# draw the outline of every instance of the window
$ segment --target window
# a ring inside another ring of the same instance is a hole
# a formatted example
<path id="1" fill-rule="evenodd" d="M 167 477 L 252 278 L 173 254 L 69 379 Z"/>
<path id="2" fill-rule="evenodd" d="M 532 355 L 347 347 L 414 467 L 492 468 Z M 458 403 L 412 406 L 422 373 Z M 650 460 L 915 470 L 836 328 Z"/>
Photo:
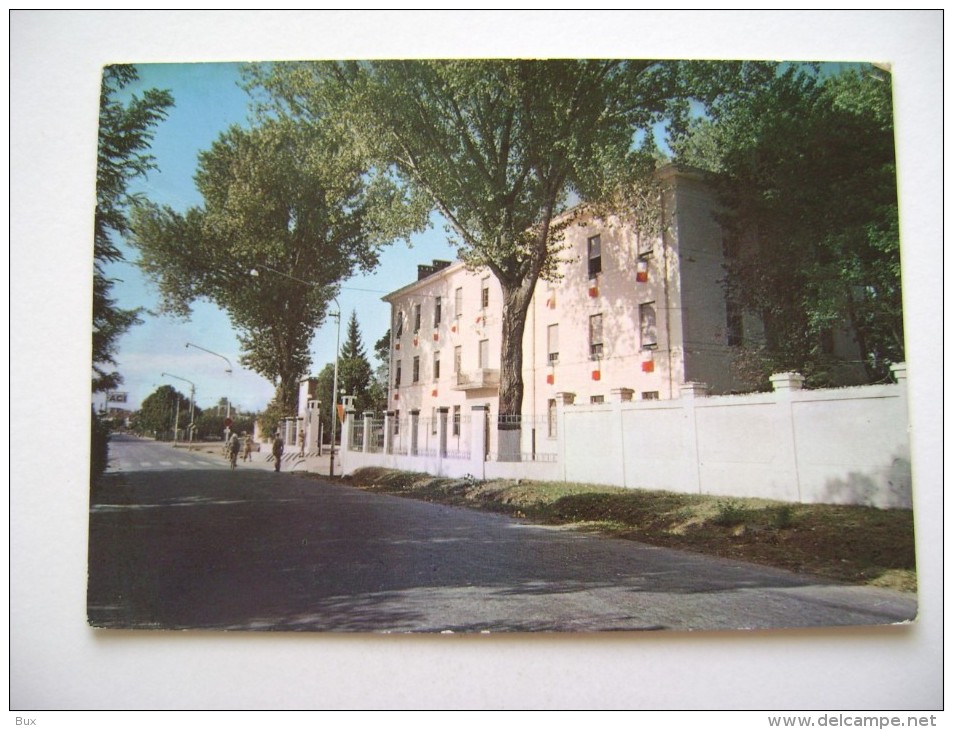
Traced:
<path id="1" fill-rule="evenodd" d="M 463 288 L 456 288 L 454 295 L 454 314 L 456 318 L 460 318 L 462 314 L 463 308 Z"/>
<path id="2" fill-rule="evenodd" d="M 555 399 L 549 399 L 547 402 L 547 438 L 555 438 L 557 435 L 557 405 Z"/>
<path id="3" fill-rule="evenodd" d="M 433 325 L 435 328 L 439 326 L 441 322 L 442 312 L 442 298 L 438 295 L 435 299 L 434 316 Z"/>
<path id="4" fill-rule="evenodd" d="M 421 323 L 421 304 L 414 304 L 414 331 L 415 333 L 419 332 Z"/>
<path id="5" fill-rule="evenodd" d="M 489 307 L 489 278 L 484 278 L 481 283 L 481 308 L 485 309 Z"/>
<path id="6" fill-rule="evenodd" d="M 461 430 L 461 406 L 453 406 L 452 423 L 452 436 L 460 436 Z"/>
<path id="7" fill-rule="evenodd" d="M 603 354 L 603 337 L 602 314 L 591 315 L 589 322 L 590 359 L 602 358 Z"/>
<path id="8" fill-rule="evenodd" d="M 438 415 L 436 407 L 432 407 L 431 412 L 431 434 L 436 435 L 438 431 Z"/>
<path id="9" fill-rule="evenodd" d="M 484 369 L 488 367 L 489 359 L 489 340 L 481 340 L 479 343 L 479 368 Z"/>
<path id="10" fill-rule="evenodd" d="M 461 370 L 462 358 L 462 346 L 456 346 L 454 349 L 453 372 L 456 376 Z"/>
<path id="11" fill-rule="evenodd" d="M 657 339 L 656 316 L 654 302 L 650 302 L 639 305 L 641 348 L 648 349 L 657 347 Z"/>
<path id="12" fill-rule="evenodd" d="M 647 392 L 641 392 L 641 400 L 659 400 L 659 391 L 649 391 Z"/>
<path id="13" fill-rule="evenodd" d="M 588 269 L 589 277 L 593 278 L 602 271 L 601 250 L 601 236 L 597 235 L 588 239 Z"/>
<path id="14" fill-rule="evenodd" d="M 400 411 L 395 409 L 393 420 L 393 435 L 399 435 L 400 431 Z"/>
<path id="15" fill-rule="evenodd" d="M 601 404 L 605 402 L 605 399 L 603 395 L 594 395 L 590 397 L 590 404 Z"/>
<path id="16" fill-rule="evenodd" d="M 403 320 L 404 322 L 403 312 L 398 311 L 395 318 L 395 324 L 394 328 L 395 332 L 395 339 L 399 339 L 403 333 Z"/>
<path id="17" fill-rule="evenodd" d="M 419 382 L 420 376 L 420 369 L 419 356 L 415 356 L 413 359 L 413 363 L 412 382 L 416 383 Z"/>
<path id="18" fill-rule="evenodd" d="M 401 383 L 402 368 L 402 364 L 400 360 L 397 360 L 395 366 L 395 378 L 394 383 L 395 387 L 400 387 Z"/>
<path id="19" fill-rule="evenodd" d="M 433 355 L 433 377 L 434 381 L 439 380 L 440 376 L 440 351 L 435 351 Z"/>
<path id="20" fill-rule="evenodd" d="M 558 361 L 559 353 L 558 328 L 558 324 L 548 325 L 547 332 L 547 341 L 548 363 L 554 363 Z"/>

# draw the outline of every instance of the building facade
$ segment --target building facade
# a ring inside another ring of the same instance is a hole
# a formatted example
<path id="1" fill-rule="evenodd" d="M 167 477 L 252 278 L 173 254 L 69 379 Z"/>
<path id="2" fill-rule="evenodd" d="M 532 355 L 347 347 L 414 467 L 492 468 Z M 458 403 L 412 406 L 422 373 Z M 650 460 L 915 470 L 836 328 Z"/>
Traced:
<path id="1" fill-rule="evenodd" d="M 745 322 L 728 310 L 724 293 L 724 250 L 721 231 L 713 217 L 714 199 L 698 175 L 669 166 L 659 172 L 662 194 L 660 234 L 647 236 L 615 216 L 600 217 L 577 209 L 566 232 L 556 280 L 538 282 L 527 317 L 523 343 L 524 392 L 521 445 L 523 460 L 544 460 L 555 453 L 557 400 L 572 393 L 576 403 L 602 403 L 614 398 L 651 400 L 678 398 L 682 383 L 704 381 L 712 393 L 729 393 L 740 386 L 731 377 L 732 346 L 739 344 Z M 500 377 L 502 292 L 490 271 L 470 270 L 461 262 L 436 261 L 419 269 L 418 280 L 384 297 L 392 309 L 389 410 L 394 449 L 418 452 L 432 448 L 441 411 L 448 420 L 446 450 L 466 452 L 467 420 L 474 405 L 487 407 L 495 424 Z M 496 451 L 496 430 L 491 428 L 485 441 L 490 459 Z M 416 442 L 408 443 L 408 429 Z"/>

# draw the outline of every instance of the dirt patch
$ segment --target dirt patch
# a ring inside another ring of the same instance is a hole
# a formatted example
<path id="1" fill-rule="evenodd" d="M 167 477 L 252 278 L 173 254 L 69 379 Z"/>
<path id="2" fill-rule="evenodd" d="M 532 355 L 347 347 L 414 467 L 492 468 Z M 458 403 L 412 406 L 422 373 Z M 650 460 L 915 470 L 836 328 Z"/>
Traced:
<path id="1" fill-rule="evenodd" d="M 887 510 L 858 506 L 788 504 L 765 500 L 729 498 L 576 484 L 517 481 L 480 481 L 473 478 L 454 479 L 380 469 L 362 469 L 344 481 L 360 489 L 447 504 L 494 511 L 543 524 L 564 525 L 655 545 L 726 557 L 834 579 L 848 583 L 874 585 L 910 592 L 916 592 L 915 554 L 912 511 L 895 509 Z"/>

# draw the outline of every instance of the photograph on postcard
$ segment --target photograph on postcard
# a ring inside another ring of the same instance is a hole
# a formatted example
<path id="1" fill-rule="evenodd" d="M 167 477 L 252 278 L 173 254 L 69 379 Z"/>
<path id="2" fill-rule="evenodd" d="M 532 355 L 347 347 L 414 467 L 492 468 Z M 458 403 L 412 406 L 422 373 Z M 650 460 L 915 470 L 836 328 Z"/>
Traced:
<path id="1" fill-rule="evenodd" d="M 100 95 L 94 238 L 92 403 L 87 619 L 96 628 L 407 633 L 694 631 L 888 625 L 916 620 L 917 592 L 891 68 L 885 64 L 613 59 L 429 59 L 425 60 L 130 64 L 104 67 Z"/>

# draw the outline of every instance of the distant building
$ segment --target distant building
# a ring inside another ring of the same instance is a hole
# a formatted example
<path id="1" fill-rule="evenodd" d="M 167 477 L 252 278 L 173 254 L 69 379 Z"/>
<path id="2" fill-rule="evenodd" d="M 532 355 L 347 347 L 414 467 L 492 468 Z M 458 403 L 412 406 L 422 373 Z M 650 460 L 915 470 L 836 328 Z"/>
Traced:
<path id="1" fill-rule="evenodd" d="M 546 453 L 554 440 L 557 393 L 574 393 L 576 403 L 609 401 L 613 390 L 639 400 L 678 398 L 680 384 L 690 381 L 706 382 L 712 393 L 727 393 L 742 387 L 731 376 L 732 345 L 740 344 L 744 327 L 754 325 L 729 310 L 724 295 L 724 250 L 721 231 L 713 217 L 714 199 L 698 175 L 669 166 L 658 173 L 662 188 L 662 235 L 648 237 L 612 216 L 602 219 L 579 210 L 579 220 L 567 228 L 558 282 L 539 281 L 527 317 L 523 345 L 523 454 Z M 395 443 L 399 444 L 400 424 L 411 413 L 435 430 L 438 408 L 448 408 L 451 440 L 461 435 L 460 423 L 474 405 L 487 405 L 495 423 L 500 379 L 501 325 L 501 287 L 489 271 L 471 271 L 461 262 L 436 261 L 420 268 L 418 280 L 383 297 L 392 307 L 389 409 L 395 413 Z M 489 433 L 489 452 L 495 451 L 495 433 Z"/>

